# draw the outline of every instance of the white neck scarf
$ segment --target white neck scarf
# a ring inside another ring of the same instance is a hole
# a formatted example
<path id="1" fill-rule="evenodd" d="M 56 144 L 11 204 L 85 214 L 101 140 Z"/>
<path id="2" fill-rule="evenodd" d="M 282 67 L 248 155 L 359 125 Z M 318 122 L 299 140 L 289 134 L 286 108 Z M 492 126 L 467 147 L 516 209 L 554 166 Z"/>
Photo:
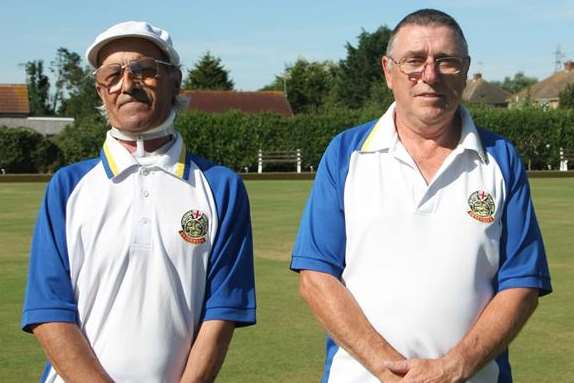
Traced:
<path id="1" fill-rule="evenodd" d="M 111 136 L 119 140 L 130 141 L 136 141 L 136 151 L 133 153 L 134 157 L 145 157 L 146 153 L 144 147 L 144 141 L 171 135 L 171 136 L 176 137 L 176 132 L 173 123 L 175 119 L 176 115 L 175 111 L 172 111 L 165 121 L 157 127 L 143 132 L 131 132 L 112 127 L 110 130 Z"/>

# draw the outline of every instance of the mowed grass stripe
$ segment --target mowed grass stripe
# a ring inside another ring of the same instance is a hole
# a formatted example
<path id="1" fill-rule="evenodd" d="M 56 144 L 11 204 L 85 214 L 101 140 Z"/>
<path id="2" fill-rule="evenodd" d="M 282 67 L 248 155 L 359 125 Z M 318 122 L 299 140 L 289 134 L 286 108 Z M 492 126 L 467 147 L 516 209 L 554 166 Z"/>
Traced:
<path id="1" fill-rule="evenodd" d="M 258 306 L 258 326 L 237 330 L 227 359 L 218 380 L 225 383 L 248 382 L 318 382 L 322 370 L 324 341 L 323 333 L 297 294 L 297 275 L 288 270 L 290 252 L 302 211 L 311 185 L 311 181 L 247 181 L 246 185 L 250 196 L 256 258 L 256 275 Z M 571 308 L 574 296 L 574 261 L 572 257 L 574 245 L 574 178 L 560 179 L 531 179 L 536 210 L 545 239 L 552 275 L 555 293 L 541 300 L 538 310 L 511 348 L 511 358 L 516 382 L 569 382 L 574 368 L 574 312 Z M 34 338 L 21 332 L 18 325 L 27 269 L 27 257 L 33 226 L 45 184 L 0 184 L 0 378 L 0 382 L 20 382 L 37 381 L 42 369 L 44 357 Z"/>

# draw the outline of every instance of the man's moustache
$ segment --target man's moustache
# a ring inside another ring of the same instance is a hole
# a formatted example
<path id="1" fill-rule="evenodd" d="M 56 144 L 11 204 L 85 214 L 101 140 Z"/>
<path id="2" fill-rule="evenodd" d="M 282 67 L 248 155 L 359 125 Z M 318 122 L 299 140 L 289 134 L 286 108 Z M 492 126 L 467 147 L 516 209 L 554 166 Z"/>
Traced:
<path id="1" fill-rule="evenodd" d="M 128 92 L 123 93 L 118 96 L 118 105 L 122 105 L 129 102 L 135 101 L 144 103 L 149 104 L 150 102 L 149 98 L 146 93 L 142 90 L 136 88 Z"/>

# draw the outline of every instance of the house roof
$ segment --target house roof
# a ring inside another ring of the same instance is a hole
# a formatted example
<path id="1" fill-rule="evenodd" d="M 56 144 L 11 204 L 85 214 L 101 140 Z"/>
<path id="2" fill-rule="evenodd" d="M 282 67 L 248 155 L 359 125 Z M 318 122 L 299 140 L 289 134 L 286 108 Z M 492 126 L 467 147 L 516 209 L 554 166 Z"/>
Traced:
<path id="1" fill-rule="evenodd" d="M 511 93 L 495 85 L 488 82 L 482 78 L 481 74 L 477 73 L 473 78 L 468 80 L 462 97 L 465 101 L 473 103 L 478 103 L 494 105 L 502 105 L 507 103 L 507 99 L 511 94 Z"/>
<path id="2" fill-rule="evenodd" d="M 535 84 L 528 88 L 523 90 L 516 94 L 517 99 L 524 98 L 528 96 L 536 100 L 542 99 L 547 100 L 558 99 L 561 91 L 565 89 L 568 84 L 574 83 L 574 62 L 569 61 L 564 64 L 564 69 Z"/>
<path id="3" fill-rule="evenodd" d="M 17 114 L 29 114 L 30 111 L 29 106 L 27 84 L 0 84 L 0 114 L 12 115 Z"/>
<path id="4" fill-rule="evenodd" d="M 188 97 L 188 110 L 197 110 L 210 113 L 221 113 L 230 110 L 237 110 L 248 114 L 264 112 L 276 113 L 285 116 L 293 116 L 293 112 L 285 94 L 280 91 L 264 91 L 254 92 L 232 91 L 193 90 L 191 91 L 183 91 L 182 95 Z"/>

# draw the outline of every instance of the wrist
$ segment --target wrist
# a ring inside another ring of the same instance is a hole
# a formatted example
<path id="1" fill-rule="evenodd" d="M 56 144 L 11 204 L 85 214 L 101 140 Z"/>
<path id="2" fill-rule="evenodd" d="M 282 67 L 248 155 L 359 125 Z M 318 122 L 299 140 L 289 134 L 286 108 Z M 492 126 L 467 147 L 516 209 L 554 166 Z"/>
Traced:
<path id="1" fill-rule="evenodd" d="M 450 352 L 442 358 L 444 365 L 445 369 L 449 371 L 449 375 L 457 382 L 464 382 L 469 379 L 472 375 L 471 368 L 469 364 L 468 360 L 463 354 L 454 352 Z"/>

